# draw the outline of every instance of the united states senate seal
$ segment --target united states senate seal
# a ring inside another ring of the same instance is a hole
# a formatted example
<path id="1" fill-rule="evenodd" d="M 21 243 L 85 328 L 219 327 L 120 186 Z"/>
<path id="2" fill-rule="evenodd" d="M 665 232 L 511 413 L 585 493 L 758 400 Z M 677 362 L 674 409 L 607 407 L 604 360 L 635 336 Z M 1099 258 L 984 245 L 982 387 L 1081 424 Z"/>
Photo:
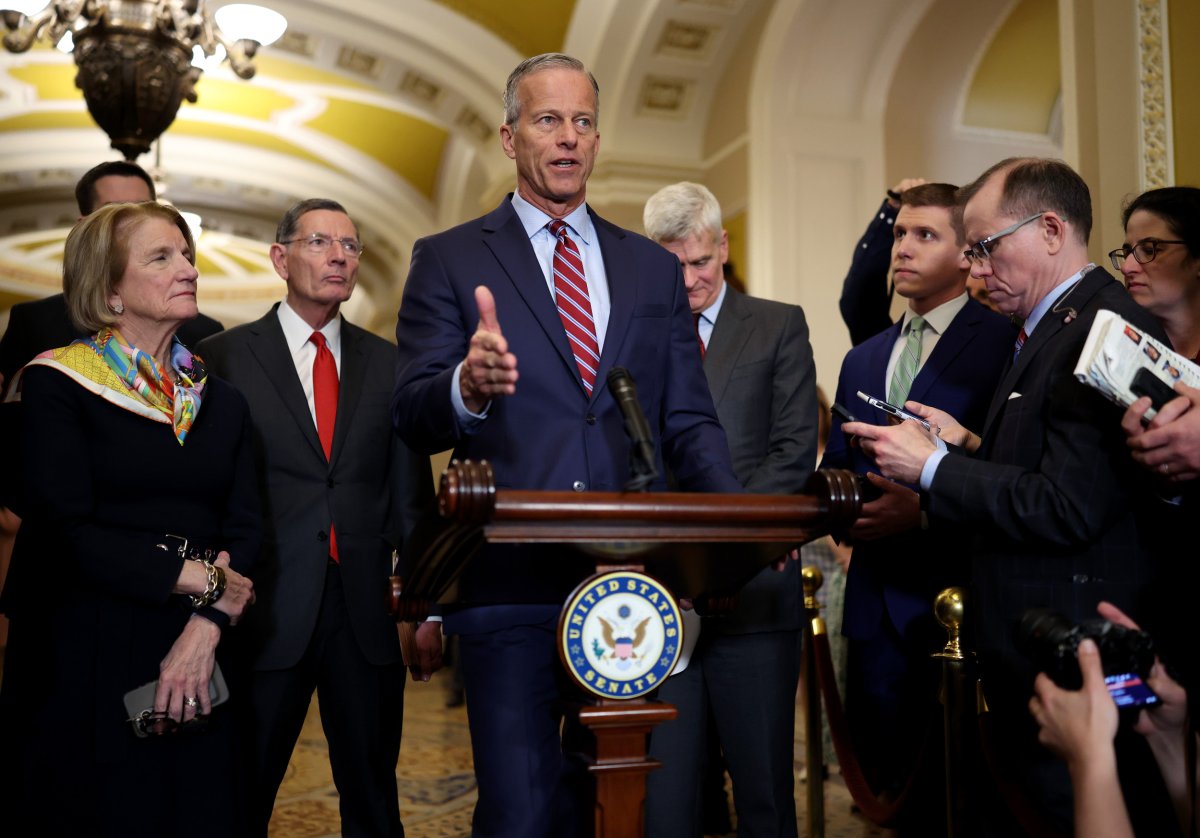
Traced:
<path id="1" fill-rule="evenodd" d="M 682 624 L 679 608 L 673 596 L 654 578 L 635 571 L 615 571 L 594 576 L 583 582 L 568 599 L 559 621 L 560 656 L 567 670 L 584 689 L 602 697 L 632 699 L 643 696 L 658 686 L 673 669 L 682 648 Z"/>

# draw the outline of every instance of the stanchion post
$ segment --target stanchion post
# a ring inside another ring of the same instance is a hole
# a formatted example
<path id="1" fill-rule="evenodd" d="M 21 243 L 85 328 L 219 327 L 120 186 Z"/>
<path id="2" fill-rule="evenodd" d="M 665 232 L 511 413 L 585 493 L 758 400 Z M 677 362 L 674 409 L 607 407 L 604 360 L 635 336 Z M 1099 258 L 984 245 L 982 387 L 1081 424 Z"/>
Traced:
<path id="1" fill-rule="evenodd" d="M 961 628 L 963 617 L 963 591 L 953 587 L 941 591 L 934 601 L 934 615 L 948 633 L 947 642 L 942 651 L 933 655 L 942 662 L 942 679 L 940 698 L 943 705 L 946 821 L 948 838 L 957 838 L 972 834 L 972 825 L 968 822 L 970 791 L 966 750 L 967 722 L 974 718 L 974 691 L 968 683 L 968 655 L 963 652 L 961 645 Z"/>
<path id="2" fill-rule="evenodd" d="M 825 634 L 825 626 L 815 594 L 823 583 L 823 575 L 816 566 L 806 566 L 801 569 L 806 621 L 803 629 L 802 646 L 802 711 L 804 715 L 807 781 L 806 786 L 807 808 L 806 816 L 807 834 L 812 838 L 824 838 L 824 774 L 821 700 L 817 675 L 816 653 L 813 636 Z"/>

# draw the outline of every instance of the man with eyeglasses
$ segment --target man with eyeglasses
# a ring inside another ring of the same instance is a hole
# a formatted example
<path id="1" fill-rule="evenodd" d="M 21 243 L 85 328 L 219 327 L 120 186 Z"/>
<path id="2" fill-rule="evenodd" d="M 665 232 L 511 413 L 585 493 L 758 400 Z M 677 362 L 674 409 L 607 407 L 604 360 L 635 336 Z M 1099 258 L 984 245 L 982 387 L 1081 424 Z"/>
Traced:
<path id="1" fill-rule="evenodd" d="M 1072 818 L 1070 788 L 1065 766 L 1037 744 L 1036 729 L 1027 710 L 1036 669 L 1014 642 L 1014 628 L 1027 608 L 1048 607 L 1075 621 L 1094 616 L 1099 601 L 1113 602 L 1145 625 L 1154 622 L 1142 600 L 1152 579 L 1141 514 L 1154 495 L 1145 475 L 1133 465 L 1120 426 L 1121 410 L 1075 378 L 1072 373 L 1096 312 L 1109 308 L 1149 334 L 1162 338 L 1162 329 L 1106 271 L 1089 262 L 1087 245 L 1092 219 L 1090 193 L 1081 177 L 1061 161 L 1031 158 L 1004 159 L 960 191 L 972 275 L 985 281 L 991 301 L 1003 312 L 1025 321 L 1013 348 L 1013 358 L 996 391 L 979 434 L 971 432 L 946 413 L 921 406 L 916 412 L 932 420 L 948 448 L 913 422 L 887 427 L 848 422 L 842 429 L 855 435 L 886 477 L 919 486 L 931 532 L 950 525 L 968 528 L 975 536 L 962 546 L 971 559 L 973 583 L 969 614 L 975 630 L 991 724 L 990 741 L 1025 795 L 1039 803 L 1058 828 L 1069 828 Z M 986 834 L 1012 834 L 996 810 L 984 825 Z M 1144 834 L 1171 834 L 1147 825 Z"/>
<path id="2" fill-rule="evenodd" d="M 264 549 L 256 570 L 257 619 L 243 621 L 243 637 L 253 668 L 249 693 L 255 762 L 249 805 L 251 834 L 265 836 L 279 786 L 316 689 L 339 803 L 343 835 L 402 836 L 395 772 L 400 746 L 405 675 L 396 625 L 385 606 L 393 554 L 432 498 L 430 462 L 407 448 L 393 433 L 388 408 L 394 377 L 394 346 L 343 319 L 338 309 L 353 293 L 363 249 L 358 230 L 342 205 L 327 199 L 309 199 L 296 204 L 281 218 L 270 254 L 273 266 L 286 285 L 286 298 L 260 319 L 205 340 L 197 350 L 215 374 L 233 383 L 247 399 L 259 446 L 258 478 L 264 498 Z M 427 622 L 419 633 L 428 670 L 437 665 L 441 642 L 439 625 Z"/>

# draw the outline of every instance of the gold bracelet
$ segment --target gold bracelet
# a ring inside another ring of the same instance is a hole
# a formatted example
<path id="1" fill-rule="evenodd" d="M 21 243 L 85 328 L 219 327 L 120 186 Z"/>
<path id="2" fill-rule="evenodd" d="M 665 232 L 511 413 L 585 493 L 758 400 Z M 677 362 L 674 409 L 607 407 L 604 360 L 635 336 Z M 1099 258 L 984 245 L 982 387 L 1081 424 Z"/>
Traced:
<path id="1" fill-rule="evenodd" d="M 206 587 L 203 593 L 196 595 L 188 595 L 195 610 L 211 605 L 220 599 L 226 587 L 226 576 L 223 568 L 214 564 L 210 560 L 196 559 L 204 566 L 206 573 Z"/>

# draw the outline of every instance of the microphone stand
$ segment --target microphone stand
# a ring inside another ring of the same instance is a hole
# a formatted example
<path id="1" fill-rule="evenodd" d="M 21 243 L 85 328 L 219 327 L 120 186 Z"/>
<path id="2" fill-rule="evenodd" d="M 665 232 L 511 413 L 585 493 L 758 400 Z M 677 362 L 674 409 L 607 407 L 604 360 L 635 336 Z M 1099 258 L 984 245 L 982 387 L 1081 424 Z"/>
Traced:
<path id="1" fill-rule="evenodd" d="M 624 367 L 614 367 L 607 376 L 608 385 L 623 415 L 625 430 L 631 441 L 630 464 L 631 477 L 623 489 L 628 492 L 639 492 L 648 491 L 649 486 L 658 476 L 655 460 L 655 448 L 649 426 L 637 396 L 636 386 L 630 373 Z"/>

